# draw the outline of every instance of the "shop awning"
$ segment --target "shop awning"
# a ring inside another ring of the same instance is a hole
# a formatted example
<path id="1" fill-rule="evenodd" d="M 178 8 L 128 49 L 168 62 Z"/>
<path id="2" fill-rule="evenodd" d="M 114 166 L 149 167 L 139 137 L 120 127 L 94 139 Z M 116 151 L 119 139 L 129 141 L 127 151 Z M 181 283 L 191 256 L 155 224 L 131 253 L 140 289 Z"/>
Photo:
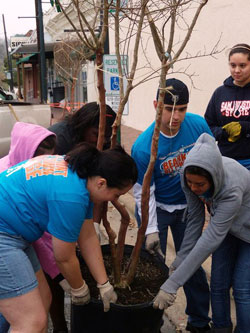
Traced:
<path id="1" fill-rule="evenodd" d="M 37 54 L 38 53 L 33 53 L 25 57 L 19 59 L 16 64 L 19 65 L 17 64 L 24 63 L 29 63 L 32 57 L 36 56 Z"/>

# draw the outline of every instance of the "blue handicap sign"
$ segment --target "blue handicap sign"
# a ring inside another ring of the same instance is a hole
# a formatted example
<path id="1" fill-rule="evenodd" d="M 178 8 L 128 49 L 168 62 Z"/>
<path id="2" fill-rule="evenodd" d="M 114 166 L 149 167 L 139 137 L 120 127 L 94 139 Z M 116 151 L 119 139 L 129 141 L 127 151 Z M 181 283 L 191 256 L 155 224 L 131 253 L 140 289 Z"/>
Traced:
<path id="1" fill-rule="evenodd" d="M 110 77 L 110 86 L 111 90 L 115 91 L 119 91 L 119 77 Z"/>

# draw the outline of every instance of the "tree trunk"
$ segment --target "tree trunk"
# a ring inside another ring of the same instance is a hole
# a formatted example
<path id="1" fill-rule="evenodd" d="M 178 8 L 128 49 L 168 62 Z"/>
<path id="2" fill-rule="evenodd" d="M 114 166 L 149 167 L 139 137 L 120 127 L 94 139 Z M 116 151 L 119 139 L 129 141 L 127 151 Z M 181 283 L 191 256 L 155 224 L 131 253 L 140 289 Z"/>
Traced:
<path id="1" fill-rule="evenodd" d="M 161 121 L 163 108 L 163 104 L 165 93 L 164 89 L 166 84 L 167 66 L 166 67 L 167 59 L 164 57 L 162 61 L 160 80 L 160 85 L 159 83 L 160 91 L 157 106 L 155 125 L 151 146 L 151 150 L 150 161 L 146 172 L 144 176 L 142 187 L 141 204 L 141 225 L 138 232 L 136 243 L 131 256 L 130 261 L 129 269 L 127 275 L 127 283 L 128 285 L 132 282 L 135 275 L 136 268 L 139 258 L 141 249 L 144 239 L 148 223 L 149 213 L 150 186 L 152 176 L 157 156 L 158 146 L 160 131 Z"/>

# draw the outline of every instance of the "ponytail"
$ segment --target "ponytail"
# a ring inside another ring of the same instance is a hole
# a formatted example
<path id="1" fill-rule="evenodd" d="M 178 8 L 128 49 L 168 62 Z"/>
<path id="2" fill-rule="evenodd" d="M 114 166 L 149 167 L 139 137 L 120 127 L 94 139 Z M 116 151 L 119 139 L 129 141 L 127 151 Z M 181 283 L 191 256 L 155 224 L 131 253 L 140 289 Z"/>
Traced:
<path id="1" fill-rule="evenodd" d="M 132 157 L 127 154 L 124 149 L 120 146 L 100 152 L 95 146 L 87 143 L 83 143 L 76 146 L 76 148 L 71 151 L 65 156 L 65 160 L 73 170 L 77 173 L 80 178 L 85 178 L 99 176 L 106 179 L 108 187 L 121 189 L 129 185 L 133 184 L 137 181 L 138 173 L 136 165 Z"/>
<path id="2" fill-rule="evenodd" d="M 93 145 L 87 143 L 83 143 L 78 145 L 65 156 L 65 161 L 68 162 L 69 166 L 71 167 L 73 171 L 77 172 L 78 176 L 81 178 L 88 178 L 91 173 L 91 169 L 92 169 L 98 154 L 100 154 L 99 150 Z"/>

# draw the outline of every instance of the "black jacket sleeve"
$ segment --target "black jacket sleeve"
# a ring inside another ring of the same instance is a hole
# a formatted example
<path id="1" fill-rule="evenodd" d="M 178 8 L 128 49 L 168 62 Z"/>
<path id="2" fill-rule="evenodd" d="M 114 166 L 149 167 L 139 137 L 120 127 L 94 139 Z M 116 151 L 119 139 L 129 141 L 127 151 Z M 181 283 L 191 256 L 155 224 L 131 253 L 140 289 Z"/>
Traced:
<path id="1" fill-rule="evenodd" d="M 218 112 L 216 109 L 216 99 L 215 95 L 216 93 L 215 91 L 211 98 L 208 105 L 204 116 L 217 142 L 223 139 L 227 139 L 228 137 L 228 135 L 227 132 L 221 127 L 225 124 L 222 124 L 218 117 Z"/>

